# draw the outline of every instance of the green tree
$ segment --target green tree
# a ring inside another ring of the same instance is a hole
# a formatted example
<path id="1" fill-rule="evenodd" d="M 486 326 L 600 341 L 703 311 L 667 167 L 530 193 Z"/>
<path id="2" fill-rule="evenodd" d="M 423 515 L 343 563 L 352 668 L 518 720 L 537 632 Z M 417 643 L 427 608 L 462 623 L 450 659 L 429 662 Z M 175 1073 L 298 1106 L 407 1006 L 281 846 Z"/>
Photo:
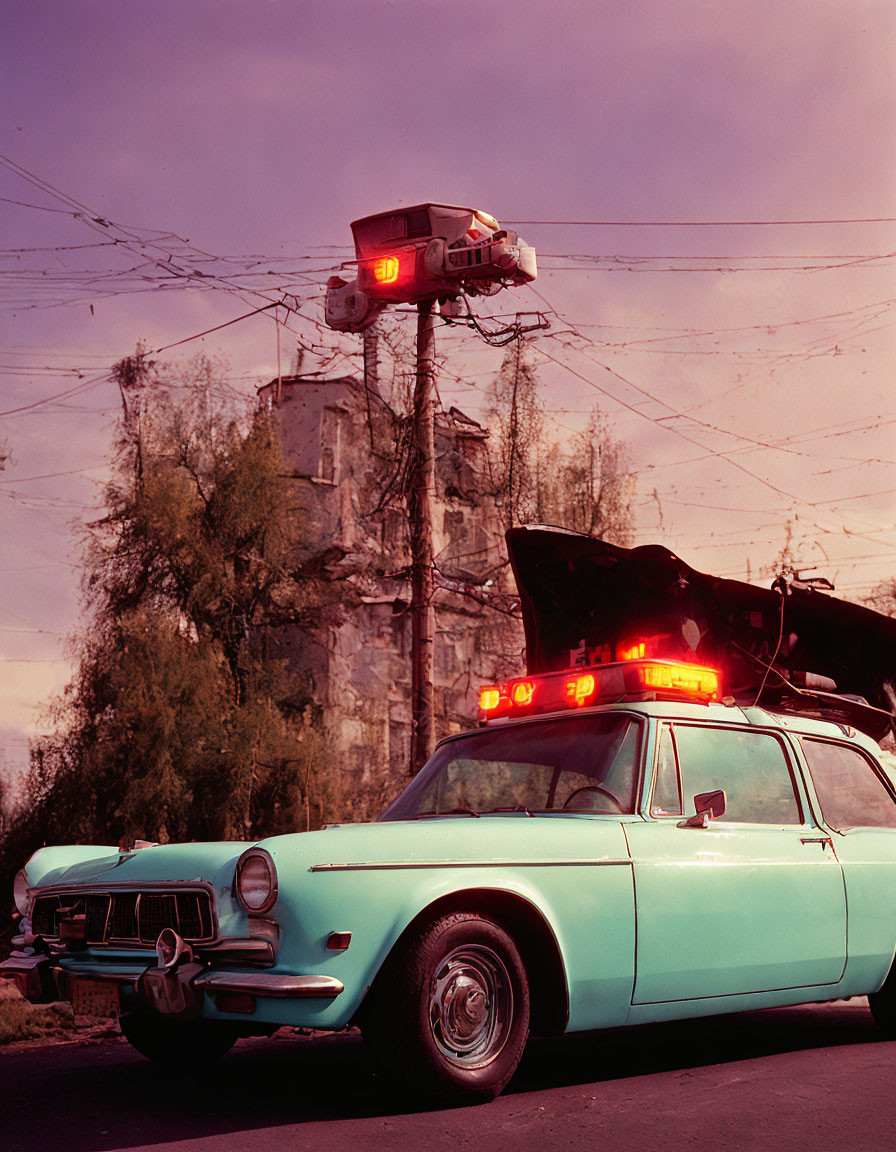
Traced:
<path id="1" fill-rule="evenodd" d="M 627 445 L 617 439 L 607 418 L 596 404 L 583 431 L 574 434 L 556 455 L 553 467 L 544 466 L 541 471 L 541 506 L 550 522 L 623 546 L 630 546 L 634 521 L 633 504 L 635 485 Z"/>
<path id="2" fill-rule="evenodd" d="M 491 478 L 491 490 L 506 528 L 538 519 L 539 499 L 539 458 L 544 435 L 544 408 L 528 345 L 519 337 L 505 356 L 498 374 L 487 389 L 486 424 L 492 435 L 489 463 Z"/>
<path id="3" fill-rule="evenodd" d="M 807 544 L 802 538 L 797 536 L 796 518 L 788 518 L 785 522 L 784 528 L 785 532 L 784 540 L 778 553 L 771 563 L 761 566 L 759 570 L 760 576 L 765 578 L 776 577 L 780 575 L 793 575 L 808 567 L 801 558 Z"/>
<path id="4" fill-rule="evenodd" d="M 896 617 L 896 579 L 890 578 L 875 585 L 863 602 L 866 606 L 891 617 Z"/>
<path id="5" fill-rule="evenodd" d="M 487 390 L 486 424 L 491 434 L 489 456 L 491 490 L 506 528 L 525 523 L 553 523 L 625 546 L 630 543 L 634 522 L 633 503 L 635 484 L 627 445 L 617 439 L 608 419 L 595 404 L 585 428 L 564 442 L 547 436 L 544 404 L 528 344 L 519 338 L 505 357 L 498 373 Z"/>
<path id="6" fill-rule="evenodd" d="M 89 528 L 85 545 L 85 598 L 90 620 L 77 648 L 78 670 L 56 710 L 56 733 L 34 747 L 29 791 L 34 823 L 43 838 L 113 842 L 123 835 L 150 839 L 253 838 L 318 823 L 321 805 L 310 803 L 323 762 L 308 684 L 286 668 L 282 638 L 296 628 L 311 629 L 352 604 L 347 587 L 313 574 L 283 479 L 276 429 L 265 410 L 241 420 L 223 415 L 216 394 L 215 365 L 200 359 L 174 384 L 140 354 L 115 366 L 123 406 L 113 478 L 107 489 L 105 514 Z"/>

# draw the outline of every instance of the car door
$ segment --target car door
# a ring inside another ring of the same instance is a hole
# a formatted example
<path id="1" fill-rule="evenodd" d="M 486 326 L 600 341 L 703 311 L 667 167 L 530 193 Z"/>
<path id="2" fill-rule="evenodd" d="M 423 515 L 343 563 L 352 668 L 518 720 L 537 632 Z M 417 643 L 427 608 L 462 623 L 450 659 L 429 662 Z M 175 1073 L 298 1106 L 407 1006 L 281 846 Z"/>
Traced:
<path id="1" fill-rule="evenodd" d="M 668 1002 L 838 983 L 846 963 L 846 908 L 842 870 L 826 832 L 814 823 L 803 800 L 786 742 L 775 732 L 666 721 L 657 734 L 654 778 L 648 822 L 626 825 L 634 867 L 637 921 L 635 1004 Z M 693 797 L 717 789 L 726 791 L 727 812 L 704 828 L 684 823 L 694 809 Z"/>
<path id="2" fill-rule="evenodd" d="M 890 895 L 896 888 L 896 800 L 892 784 L 871 755 L 854 745 L 831 739 L 803 736 L 799 740 L 807 762 L 825 824 L 835 832 L 833 838 L 844 873 L 849 915 L 849 966 L 847 977 L 850 987 L 866 991 L 880 983 L 890 967 L 896 945 L 896 906 Z"/>

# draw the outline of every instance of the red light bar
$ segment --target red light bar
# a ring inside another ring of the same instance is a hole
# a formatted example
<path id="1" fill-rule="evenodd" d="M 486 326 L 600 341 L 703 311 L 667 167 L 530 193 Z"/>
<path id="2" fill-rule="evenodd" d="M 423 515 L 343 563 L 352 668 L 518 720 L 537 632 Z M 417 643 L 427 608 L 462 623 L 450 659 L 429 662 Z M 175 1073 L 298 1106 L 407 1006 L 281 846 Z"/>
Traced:
<path id="1" fill-rule="evenodd" d="M 558 711 L 597 704 L 642 699 L 672 699 L 706 703 L 721 699 L 720 677 L 716 670 L 696 665 L 671 661 L 632 658 L 624 661 L 509 681 L 503 684 L 486 686 L 479 690 L 480 720 Z"/>

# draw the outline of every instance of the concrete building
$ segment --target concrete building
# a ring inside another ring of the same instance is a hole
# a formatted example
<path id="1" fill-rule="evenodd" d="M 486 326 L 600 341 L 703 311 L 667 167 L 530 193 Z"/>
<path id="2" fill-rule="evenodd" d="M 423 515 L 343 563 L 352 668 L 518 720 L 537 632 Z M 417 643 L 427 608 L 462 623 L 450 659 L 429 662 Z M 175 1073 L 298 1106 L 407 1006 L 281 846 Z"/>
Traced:
<path id="1" fill-rule="evenodd" d="M 260 395 L 275 411 L 281 432 L 286 479 L 292 490 L 301 559 L 332 580 L 342 580 L 350 606 L 336 623 L 323 621 L 312 633 L 295 631 L 282 640 L 294 668 L 307 676 L 333 751 L 344 766 L 366 774 L 387 767 L 394 778 L 407 774 L 410 751 L 410 596 L 408 526 L 403 493 L 407 470 L 408 424 L 389 407 L 377 389 L 352 376 L 293 375 L 264 386 Z M 511 614 L 514 586 L 506 560 L 502 528 L 493 498 L 487 494 L 487 429 L 454 408 L 436 414 L 436 486 L 433 534 L 437 584 L 435 663 L 436 729 L 439 736 L 475 724 L 478 686 L 517 673 L 522 666 L 522 624 Z"/>

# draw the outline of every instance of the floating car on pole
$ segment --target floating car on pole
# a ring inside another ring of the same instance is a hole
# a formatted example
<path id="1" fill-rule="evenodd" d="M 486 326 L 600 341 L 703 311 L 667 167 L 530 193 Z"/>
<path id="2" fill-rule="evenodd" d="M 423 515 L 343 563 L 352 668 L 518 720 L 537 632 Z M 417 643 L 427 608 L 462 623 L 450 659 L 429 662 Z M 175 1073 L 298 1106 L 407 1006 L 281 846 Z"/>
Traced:
<path id="1" fill-rule="evenodd" d="M 365 217 L 352 223 L 358 274 L 350 283 L 335 275 L 328 282 L 325 309 L 326 324 L 339 331 L 359 332 L 370 326 L 387 304 L 454 301 L 461 295 L 490 295 L 507 286 L 524 284 L 534 281 L 537 275 L 536 252 L 513 231 L 501 228 L 497 220 L 488 213 L 465 207 L 428 203 Z"/>
<path id="2" fill-rule="evenodd" d="M 432 668 L 434 657 L 433 562 L 430 494 L 434 489 L 433 373 L 434 357 L 433 315 L 438 304 L 444 314 L 459 315 L 457 302 L 461 296 L 492 295 L 504 287 L 528 284 L 537 277 L 536 252 L 488 213 L 465 207 L 428 203 L 364 217 L 352 223 L 358 276 L 349 283 L 337 275 L 329 279 L 325 303 L 325 323 L 338 331 L 359 333 L 369 328 L 388 304 L 415 304 L 418 315 L 416 347 L 417 367 L 413 401 L 412 448 L 408 488 L 411 563 L 412 675 L 412 721 L 411 768 L 414 773 L 430 758 L 434 743 Z"/>

